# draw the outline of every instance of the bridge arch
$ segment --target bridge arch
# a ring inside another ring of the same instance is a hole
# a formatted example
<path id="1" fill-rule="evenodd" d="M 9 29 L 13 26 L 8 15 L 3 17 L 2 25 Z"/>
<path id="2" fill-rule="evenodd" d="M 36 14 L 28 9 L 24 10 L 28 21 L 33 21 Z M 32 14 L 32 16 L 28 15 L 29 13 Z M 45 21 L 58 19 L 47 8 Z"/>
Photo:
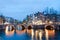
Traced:
<path id="1" fill-rule="evenodd" d="M 24 30 L 25 28 L 25 26 L 24 25 L 20 25 L 20 24 L 16 26 L 16 30 Z"/>
<path id="2" fill-rule="evenodd" d="M 54 25 L 45 25 L 45 29 L 52 30 L 54 29 Z"/>
<path id="3" fill-rule="evenodd" d="M 15 29 L 14 25 L 9 24 L 5 26 L 5 31 L 13 31 Z"/>
<path id="4" fill-rule="evenodd" d="M 33 28 L 33 26 L 32 25 L 28 25 L 27 29 L 29 29 L 29 30 Z"/>

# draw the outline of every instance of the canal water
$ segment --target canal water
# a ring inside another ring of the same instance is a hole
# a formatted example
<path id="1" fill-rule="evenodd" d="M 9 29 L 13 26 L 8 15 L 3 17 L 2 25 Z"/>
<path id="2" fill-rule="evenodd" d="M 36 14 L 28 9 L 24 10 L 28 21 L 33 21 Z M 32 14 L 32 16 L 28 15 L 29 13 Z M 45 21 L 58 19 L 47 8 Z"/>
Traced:
<path id="1" fill-rule="evenodd" d="M 44 29 L 46 30 L 42 30 L 40 29 L 36 30 L 30 29 L 32 30 L 26 30 L 28 31 L 24 30 L 20 31 L 19 30 L 7 32 L 5 31 L 0 31 L 0 40 L 60 40 L 60 31 L 50 30 Z"/>

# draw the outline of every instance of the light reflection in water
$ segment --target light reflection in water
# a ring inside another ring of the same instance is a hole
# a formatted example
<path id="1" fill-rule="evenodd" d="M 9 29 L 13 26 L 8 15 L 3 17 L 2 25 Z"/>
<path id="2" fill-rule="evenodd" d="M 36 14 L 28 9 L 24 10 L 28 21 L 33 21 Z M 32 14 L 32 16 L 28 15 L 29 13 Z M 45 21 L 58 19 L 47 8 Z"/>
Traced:
<path id="1" fill-rule="evenodd" d="M 52 37 L 53 40 L 55 38 L 53 38 L 55 34 L 55 30 L 46 30 L 45 28 L 45 32 L 46 40 L 49 40 L 49 37 Z"/>
<path id="2" fill-rule="evenodd" d="M 39 39 L 42 40 L 42 30 L 40 30 L 39 35 Z"/>
<path id="3" fill-rule="evenodd" d="M 34 40 L 34 30 L 32 29 L 28 30 L 30 29 L 27 29 L 27 34 L 28 32 L 29 36 L 30 34 L 32 39 L 30 40 Z"/>
<path id="4" fill-rule="evenodd" d="M 8 25 L 5 30 L 5 33 L 7 36 L 12 36 L 13 35 L 15 30 L 12 30 L 12 31 L 8 31 L 9 29 Z M 11 27 L 10 28 L 11 28 Z M 10 29 L 11 30 L 11 29 Z"/>
<path id="5" fill-rule="evenodd" d="M 45 34 L 46 40 L 49 40 L 48 34 L 48 30 L 45 29 Z"/>
<path id="6" fill-rule="evenodd" d="M 30 29 L 27 29 L 27 33 L 30 35 L 32 35 L 32 29 L 28 30 Z"/>
<path id="7" fill-rule="evenodd" d="M 22 31 L 16 30 L 16 34 L 22 34 L 26 32 L 27 31 L 27 33 L 31 35 L 32 40 L 34 40 L 34 36 L 36 39 L 37 40 L 43 40 L 42 37 L 43 37 L 43 33 L 45 33 L 45 35 L 46 40 L 49 40 L 49 37 L 53 37 L 55 34 L 55 30 L 49 30 L 45 29 L 45 32 L 42 30 L 36 30 L 36 31 L 33 29 L 29 30 L 25 30 Z M 8 31 L 8 27 L 7 25 L 5 32 L 6 35 L 9 36 L 13 35 L 15 30 L 11 31 Z"/>
<path id="8" fill-rule="evenodd" d="M 38 40 L 39 35 L 39 31 L 37 29 L 35 32 L 35 36 L 36 40 Z"/>
<path id="9" fill-rule="evenodd" d="M 46 40 L 50 40 L 49 39 L 51 36 L 53 40 L 54 38 L 53 37 L 55 34 L 55 30 L 49 30 L 45 29 L 45 31 L 41 30 L 35 30 L 34 32 L 33 28 L 31 33 L 33 34 L 31 34 L 32 40 L 34 40 L 35 37 L 35 40 L 43 40 L 42 36 L 43 37 L 44 34 L 46 39 Z M 30 29 L 28 32 L 31 31 Z"/>
<path id="10" fill-rule="evenodd" d="M 20 35 L 26 32 L 26 28 L 25 30 L 16 30 L 16 32 L 19 36 Z"/>
<path id="11" fill-rule="evenodd" d="M 32 40 L 34 40 L 34 36 L 35 38 L 35 40 L 40 40 L 38 39 L 42 40 L 42 37 L 43 33 L 42 32 L 44 31 L 40 30 L 38 30 L 34 31 L 33 28 L 31 33 L 33 34 L 31 34 Z"/>
<path id="12" fill-rule="evenodd" d="M 32 35 L 31 33 L 32 37 L 32 40 L 34 40 L 34 30 L 32 28 Z"/>

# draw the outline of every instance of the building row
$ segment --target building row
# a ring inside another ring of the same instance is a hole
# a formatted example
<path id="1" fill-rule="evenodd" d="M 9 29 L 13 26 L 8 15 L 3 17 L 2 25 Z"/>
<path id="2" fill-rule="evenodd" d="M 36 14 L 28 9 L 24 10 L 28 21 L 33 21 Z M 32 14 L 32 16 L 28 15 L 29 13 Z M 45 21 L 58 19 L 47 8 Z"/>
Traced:
<path id="1" fill-rule="evenodd" d="M 11 17 L 6 17 L 2 15 L 0 15 L 0 25 L 9 23 L 14 24 L 18 24 L 19 22 L 19 21 Z"/>
<path id="2" fill-rule="evenodd" d="M 41 24 L 41 22 L 45 23 L 47 21 L 48 22 L 49 21 L 56 22 L 60 22 L 60 14 L 54 13 L 49 14 L 51 13 L 49 13 L 39 12 L 35 14 L 31 14 L 29 17 L 31 18 L 29 18 L 29 22 L 27 23 L 34 23 L 32 22 L 36 23 L 37 22 L 38 24 L 38 20 Z"/>

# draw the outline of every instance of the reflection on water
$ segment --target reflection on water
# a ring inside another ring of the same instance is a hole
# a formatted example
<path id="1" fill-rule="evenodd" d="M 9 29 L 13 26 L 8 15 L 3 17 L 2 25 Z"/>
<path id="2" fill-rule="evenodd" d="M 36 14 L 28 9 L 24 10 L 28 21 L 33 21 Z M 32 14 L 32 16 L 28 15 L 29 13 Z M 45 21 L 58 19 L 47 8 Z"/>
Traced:
<path id="1" fill-rule="evenodd" d="M 40 30 L 35 30 L 31 29 L 33 30 L 29 30 L 26 32 L 30 35 L 31 35 L 32 39 L 33 40 L 43 40 L 43 36 L 45 35 L 45 39 L 48 40 L 49 40 L 49 37 L 54 37 L 55 33 L 55 30 L 45 30 L 47 29 L 43 30 L 38 29 Z M 32 33 L 33 34 L 31 34 L 31 33 Z M 34 39 L 34 38 L 35 38 L 36 39 Z"/>
<path id="2" fill-rule="evenodd" d="M 45 30 L 41 30 L 42 29 L 34 30 L 34 29 L 28 30 L 28 29 L 27 30 L 25 29 L 25 30 L 21 30 L 21 31 L 17 30 L 16 31 L 14 30 L 13 31 L 8 31 L 8 27 L 6 27 L 5 34 L 4 35 L 3 34 L 1 34 L 1 32 L 0 32 L 0 38 L 2 38 L 3 40 L 55 40 L 56 39 L 56 40 L 59 40 L 60 36 L 59 36 L 60 34 L 59 34 L 60 32 L 56 32 L 55 30 L 47 30 L 46 28 Z M 11 36 L 11 37 L 7 37 L 7 36 Z M 4 33 L 4 32 L 3 32 Z M 1 36 L 2 35 L 2 36 Z M 11 35 L 12 35 L 12 36 Z"/>
<path id="3" fill-rule="evenodd" d="M 40 30 L 39 35 L 40 40 L 42 40 L 42 30 Z"/>
<path id="4" fill-rule="evenodd" d="M 45 34 L 46 40 L 48 40 L 49 36 L 48 35 L 48 30 L 45 30 Z"/>
<path id="5" fill-rule="evenodd" d="M 9 31 L 9 27 L 7 26 L 5 30 L 5 34 L 8 36 L 10 36 L 14 34 L 14 30 L 10 31 Z M 12 29 L 10 25 L 10 30 Z"/>
<path id="6" fill-rule="evenodd" d="M 45 35 L 45 40 L 49 40 L 49 39 L 53 40 L 54 38 L 53 38 L 55 34 L 55 30 L 47 30 L 46 28 L 45 30 L 41 30 L 39 29 L 39 30 L 32 30 L 32 34 L 31 35 L 32 35 L 32 40 L 43 40 L 44 38 L 43 37 Z M 28 31 L 28 34 L 30 30 Z M 50 37 L 52 37 L 50 38 Z M 35 39 L 34 39 L 35 38 Z M 52 38 L 52 39 L 51 39 Z"/>
<path id="7" fill-rule="evenodd" d="M 26 32 L 26 28 L 25 30 L 21 30 L 20 32 L 20 30 L 16 30 L 16 34 L 20 35 L 21 34 L 25 33 Z"/>
<path id="8" fill-rule="evenodd" d="M 34 40 L 34 30 L 32 28 L 32 33 L 31 34 L 32 40 Z"/>
<path id="9" fill-rule="evenodd" d="M 36 29 L 35 34 L 35 39 L 38 40 L 38 31 Z"/>
<path id="10" fill-rule="evenodd" d="M 46 40 L 49 40 L 49 37 L 52 37 L 53 40 L 55 38 L 53 38 L 55 34 L 55 30 L 46 30 L 45 28 L 45 32 Z"/>

